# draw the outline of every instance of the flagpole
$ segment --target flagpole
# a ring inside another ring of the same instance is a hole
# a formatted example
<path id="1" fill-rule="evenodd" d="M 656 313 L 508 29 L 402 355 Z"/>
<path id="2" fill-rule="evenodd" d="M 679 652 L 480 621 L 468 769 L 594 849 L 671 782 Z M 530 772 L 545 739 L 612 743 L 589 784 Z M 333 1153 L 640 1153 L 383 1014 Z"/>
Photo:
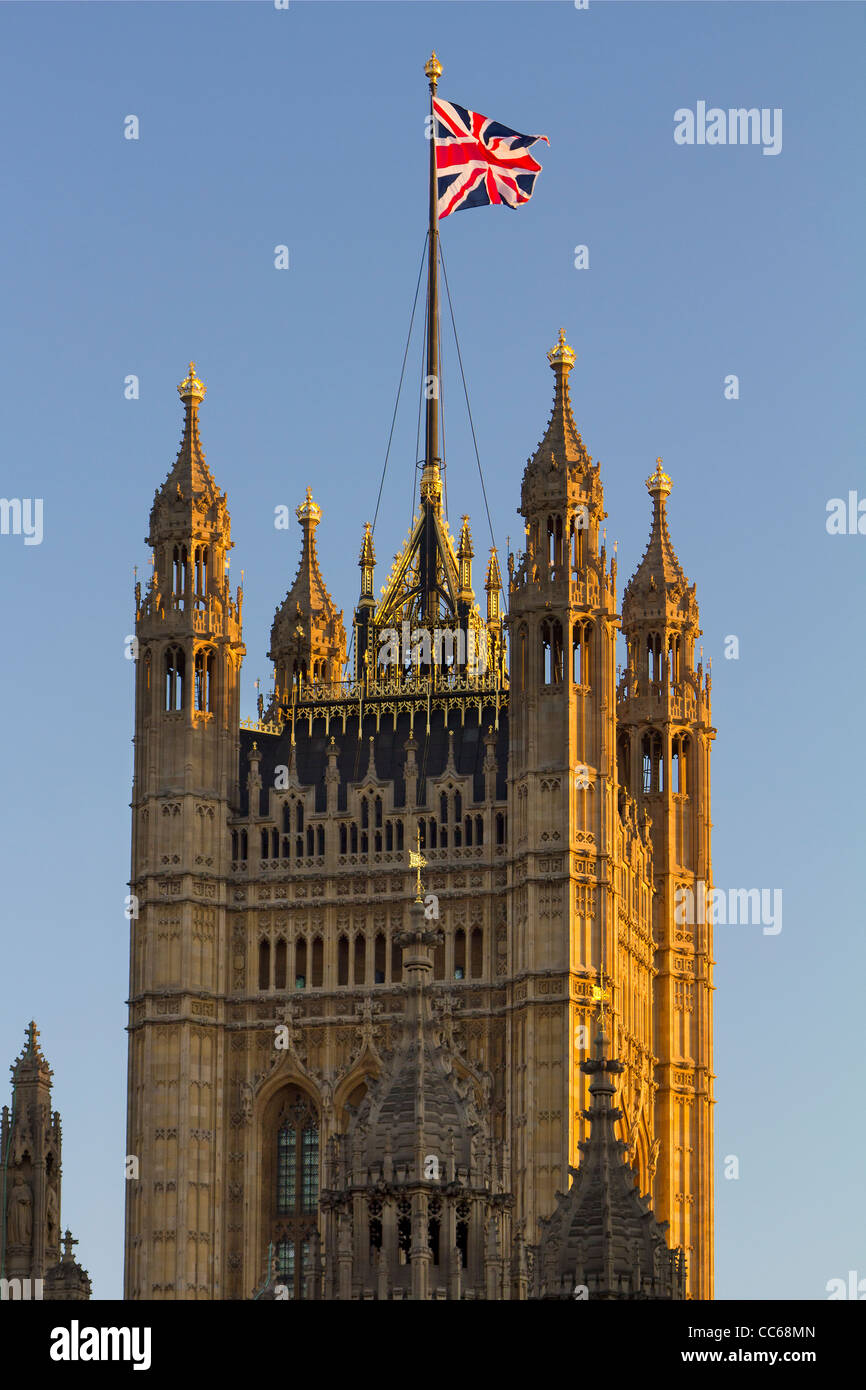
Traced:
<path id="1" fill-rule="evenodd" d="M 427 514 L 426 519 L 422 569 L 423 607 L 426 616 L 431 617 L 436 595 L 436 546 L 433 512 L 438 510 L 441 500 L 439 441 L 439 308 L 438 285 L 438 223 L 434 99 L 442 67 L 434 51 L 424 70 L 429 82 L 430 98 L 429 212 L 428 251 L 427 324 L 425 460 L 421 486 L 421 498 Z"/>

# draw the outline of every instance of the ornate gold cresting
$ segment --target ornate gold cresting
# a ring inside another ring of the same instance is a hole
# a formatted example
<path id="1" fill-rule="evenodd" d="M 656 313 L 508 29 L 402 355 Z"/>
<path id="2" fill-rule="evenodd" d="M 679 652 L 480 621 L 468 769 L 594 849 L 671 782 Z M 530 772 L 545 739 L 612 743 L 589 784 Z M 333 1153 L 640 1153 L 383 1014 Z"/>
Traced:
<path id="1" fill-rule="evenodd" d="M 186 403 L 198 404 L 203 400 L 207 389 L 204 384 L 195 374 L 195 363 L 190 361 L 188 375 L 177 387 L 180 398 Z"/>
<path id="2" fill-rule="evenodd" d="M 644 482 L 651 496 L 666 496 L 670 493 L 672 486 L 672 479 L 663 470 L 661 457 L 656 458 L 656 471 Z"/>

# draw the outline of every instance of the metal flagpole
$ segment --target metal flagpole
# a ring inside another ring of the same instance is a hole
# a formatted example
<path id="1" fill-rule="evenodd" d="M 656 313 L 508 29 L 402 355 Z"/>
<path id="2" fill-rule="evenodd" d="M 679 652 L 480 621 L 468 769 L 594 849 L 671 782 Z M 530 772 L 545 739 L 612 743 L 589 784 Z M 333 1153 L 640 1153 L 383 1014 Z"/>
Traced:
<path id="1" fill-rule="evenodd" d="M 421 498 L 426 514 L 421 568 L 422 610 L 427 618 L 435 620 L 437 559 L 434 513 L 440 503 L 441 491 L 439 444 L 439 370 L 438 225 L 434 99 L 442 67 L 434 51 L 424 70 L 429 82 L 430 96 L 429 217 L 427 308 L 427 326 L 425 464 L 422 476 Z"/>

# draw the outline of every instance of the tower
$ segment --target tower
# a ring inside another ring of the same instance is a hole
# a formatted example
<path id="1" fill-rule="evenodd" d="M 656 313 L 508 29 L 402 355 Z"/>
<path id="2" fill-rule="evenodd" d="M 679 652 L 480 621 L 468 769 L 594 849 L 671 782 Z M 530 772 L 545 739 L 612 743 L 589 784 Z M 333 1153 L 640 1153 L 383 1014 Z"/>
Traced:
<path id="1" fill-rule="evenodd" d="M 292 691 L 309 680 L 323 686 L 340 684 L 346 659 L 346 638 L 342 612 L 338 612 L 321 576 L 316 549 L 316 530 L 321 520 L 321 508 L 313 501 L 312 490 L 308 486 L 305 501 L 295 510 L 303 535 L 301 556 L 294 583 L 276 613 L 272 628 L 270 656 L 275 668 L 275 698 L 278 703 L 291 703 Z"/>
<path id="2" fill-rule="evenodd" d="M 690 1296 L 712 1298 L 712 1166 L 713 1142 L 712 979 L 712 924 L 703 908 L 712 883 L 711 849 L 710 754 L 715 732 L 711 724 L 711 680 L 694 656 L 700 629 L 695 587 L 684 574 L 669 535 L 666 510 L 672 484 L 660 460 L 646 484 L 654 505 L 651 532 L 646 551 L 623 596 L 623 631 L 627 644 L 627 669 L 618 690 L 618 758 L 620 779 L 651 818 L 653 843 L 655 971 L 653 1004 L 656 1063 L 655 1133 L 660 1149 L 653 1196 L 657 1215 L 670 1223 L 673 1243 L 686 1250 Z"/>
<path id="3" fill-rule="evenodd" d="M 51 1110 L 52 1072 L 41 1049 L 36 1022 L 28 1024 L 26 1046 L 12 1064 L 12 1105 L 3 1107 L 0 1129 L 0 1278 L 4 1279 L 2 1298 L 23 1299 L 89 1299 L 90 1279 L 72 1257 L 73 1238 L 67 1230 L 61 1266 L 61 1157 L 62 1135 L 59 1112 Z"/>
<path id="4" fill-rule="evenodd" d="M 227 558 L 232 545 L 226 497 L 212 479 L 199 439 L 198 411 L 206 390 L 192 364 L 178 390 L 185 407 L 184 433 L 176 462 L 154 500 L 147 540 L 153 551 L 153 573 L 144 597 L 136 584 L 136 666 L 131 899 L 126 1240 L 125 1294 L 128 1298 L 221 1298 L 223 1275 L 220 1240 L 224 1210 L 218 1185 L 226 1139 L 222 1084 L 225 1048 L 227 819 L 230 803 L 237 800 L 242 591 L 231 597 Z"/>
<path id="5" fill-rule="evenodd" d="M 633 1160 L 646 1192 L 653 1144 L 651 996 L 652 948 L 650 929 L 651 855 L 648 827 L 629 796 L 618 788 L 615 752 L 616 559 L 608 560 L 602 525 L 605 515 L 599 465 L 590 458 L 573 418 L 568 381 L 576 357 L 562 333 L 548 357 L 555 376 L 554 405 L 545 435 L 523 473 L 520 510 L 525 522 L 525 552 L 509 559 L 511 652 L 508 773 L 510 809 L 510 959 L 511 995 L 510 1082 L 515 1194 L 530 1239 L 539 1217 L 549 1213 L 557 1185 L 569 1166 L 576 1166 L 586 1107 L 580 1065 L 589 1041 L 589 1010 L 596 976 L 610 990 L 617 1049 L 626 1063 L 625 1119 Z"/>
<path id="6" fill-rule="evenodd" d="M 593 1302 L 619 1300 L 681 1300 L 685 1298 L 685 1264 L 683 1251 L 668 1248 L 665 1225 L 655 1218 L 648 1195 L 641 1195 L 628 1161 L 628 1145 L 616 1138 L 615 1127 L 623 1114 L 616 1106 L 616 1076 L 624 1070 L 622 1063 L 610 1057 L 602 1010 L 595 1033 L 592 1055 L 581 1062 L 581 1071 L 588 1076 L 591 1103 L 585 1115 L 591 1126 L 588 1140 L 581 1142 L 581 1167 L 571 1170 L 572 1183 L 567 1193 L 557 1193 L 557 1206 L 551 1216 L 541 1220 L 541 1238 L 535 1251 L 533 1297 L 564 1300 L 579 1297 Z"/>

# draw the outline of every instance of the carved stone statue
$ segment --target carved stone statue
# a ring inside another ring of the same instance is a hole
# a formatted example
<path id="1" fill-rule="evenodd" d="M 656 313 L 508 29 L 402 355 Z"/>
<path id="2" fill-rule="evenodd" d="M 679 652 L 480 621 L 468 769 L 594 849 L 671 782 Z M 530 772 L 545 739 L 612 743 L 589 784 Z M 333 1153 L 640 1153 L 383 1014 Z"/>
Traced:
<path id="1" fill-rule="evenodd" d="M 50 1248 L 57 1246 L 59 1239 L 59 1209 L 57 1191 L 53 1185 L 49 1185 L 47 1189 L 46 1204 L 47 1238 L 47 1243 Z"/>
<path id="2" fill-rule="evenodd" d="M 30 1248 L 32 1241 L 32 1194 L 30 1186 L 24 1180 L 19 1173 L 15 1178 L 10 1196 L 9 1219 L 9 1245 L 19 1245 Z"/>

